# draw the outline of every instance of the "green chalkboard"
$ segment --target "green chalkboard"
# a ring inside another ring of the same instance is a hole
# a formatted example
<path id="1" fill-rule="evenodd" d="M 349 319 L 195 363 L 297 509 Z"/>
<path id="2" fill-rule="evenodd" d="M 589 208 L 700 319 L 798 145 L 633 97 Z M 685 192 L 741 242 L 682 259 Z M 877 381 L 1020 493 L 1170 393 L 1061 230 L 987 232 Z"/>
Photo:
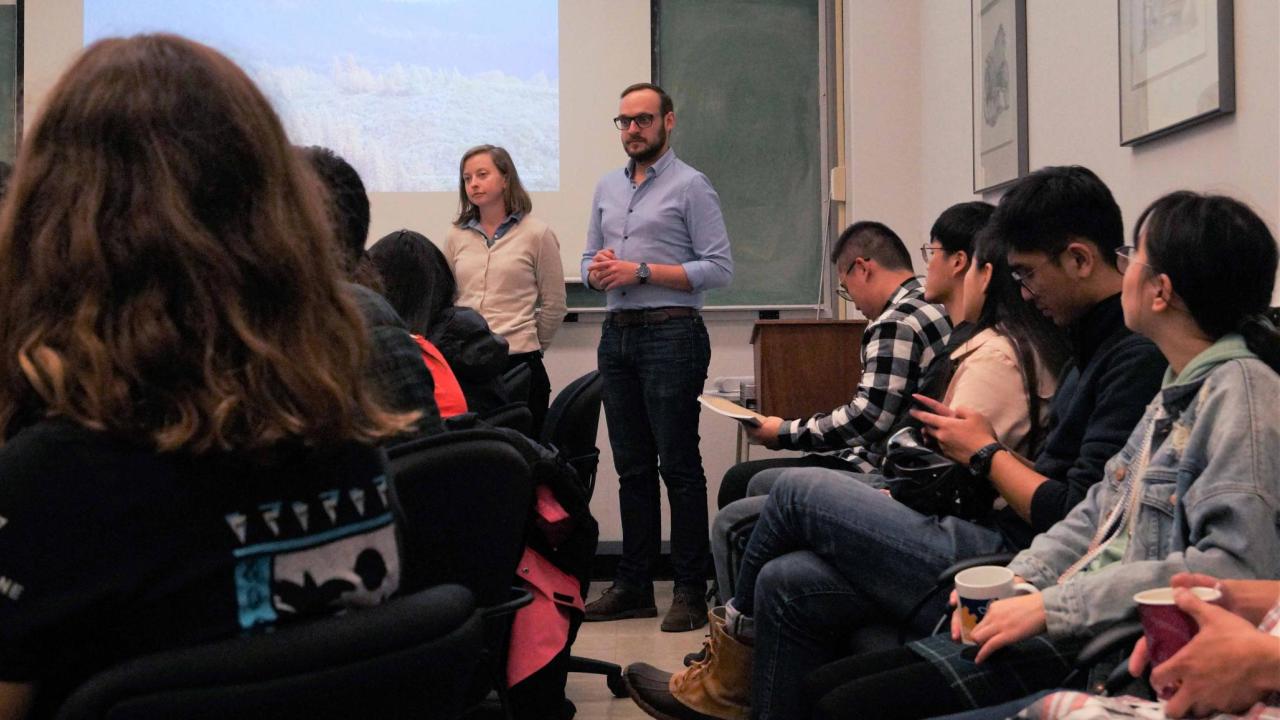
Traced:
<path id="1" fill-rule="evenodd" d="M 707 294 L 707 306 L 770 307 L 819 304 L 826 221 L 823 210 L 823 178 L 829 165 L 823 154 L 820 113 L 824 111 L 820 68 L 827 62 L 820 51 L 820 3 L 827 0 L 654 0 L 654 76 L 674 100 L 677 124 L 671 140 L 679 157 L 708 176 L 719 194 L 736 266 L 732 286 Z"/>

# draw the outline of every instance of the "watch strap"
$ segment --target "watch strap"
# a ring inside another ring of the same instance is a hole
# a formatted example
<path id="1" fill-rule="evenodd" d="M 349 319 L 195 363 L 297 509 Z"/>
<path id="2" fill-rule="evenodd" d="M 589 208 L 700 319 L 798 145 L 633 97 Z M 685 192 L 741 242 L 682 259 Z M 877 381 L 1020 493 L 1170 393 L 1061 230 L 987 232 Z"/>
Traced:
<path id="1" fill-rule="evenodd" d="M 994 456 L 998 451 L 1007 449 L 999 442 L 993 442 L 981 448 L 971 456 L 968 464 L 970 472 L 976 477 L 985 478 L 989 476 L 990 471 Z"/>

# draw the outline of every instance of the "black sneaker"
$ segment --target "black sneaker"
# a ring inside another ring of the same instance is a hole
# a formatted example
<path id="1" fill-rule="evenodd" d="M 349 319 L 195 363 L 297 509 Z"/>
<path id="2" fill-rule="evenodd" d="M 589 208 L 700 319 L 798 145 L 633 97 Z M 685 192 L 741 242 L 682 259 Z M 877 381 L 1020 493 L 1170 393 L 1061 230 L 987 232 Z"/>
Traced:
<path id="1" fill-rule="evenodd" d="M 676 587 L 674 593 L 672 604 L 661 624 L 660 629 L 665 632 L 684 632 L 696 630 L 706 626 L 708 610 L 704 596 L 705 591 L 701 588 L 688 588 Z"/>
<path id="2" fill-rule="evenodd" d="M 645 591 L 635 590 L 614 584 L 604 592 L 600 598 L 586 605 L 584 621 L 589 622 L 609 621 L 632 618 L 648 618 L 658 616 L 652 589 Z"/>

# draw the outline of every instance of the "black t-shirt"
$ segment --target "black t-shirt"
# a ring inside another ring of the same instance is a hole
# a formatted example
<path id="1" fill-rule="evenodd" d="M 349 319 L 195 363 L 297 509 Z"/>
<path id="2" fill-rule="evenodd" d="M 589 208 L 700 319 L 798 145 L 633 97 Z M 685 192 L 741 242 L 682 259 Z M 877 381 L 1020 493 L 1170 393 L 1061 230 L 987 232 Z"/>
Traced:
<path id="1" fill-rule="evenodd" d="M 383 466 L 375 449 L 353 444 L 326 450 L 284 447 L 253 456 L 158 454 L 63 420 L 47 420 L 19 432 L 0 451 L 0 681 L 38 683 L 36 716 L 51 713 L 73 688 L 93 673 L 131 657 L 256 631 L 298 617 L 324 615 L 385 601 L 399 587 L 400 565 Z"/>

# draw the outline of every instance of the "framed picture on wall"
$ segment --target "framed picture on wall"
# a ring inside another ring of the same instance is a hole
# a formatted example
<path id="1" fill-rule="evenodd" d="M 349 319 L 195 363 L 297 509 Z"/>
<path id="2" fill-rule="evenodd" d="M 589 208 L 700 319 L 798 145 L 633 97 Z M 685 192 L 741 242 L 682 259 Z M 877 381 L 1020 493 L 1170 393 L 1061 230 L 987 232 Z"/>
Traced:
<path id="1" fill-rule="evenodd" d="M 1235 112 L 1233 0 L 1117 0 L 1119 19 L 1119 77 L 1120 145 L 1131 146 L 1152 140 L 1215 117 Z"/>
<path id="2" fill-rule="evenodd" d="M 23 47 L 22 39 L 23 15 L 23 0 L 0 0 L 0 160 L 12 165 L 15 159 L 22 129 L 22 69 Z"/>
<path id="3" fill-rule="evenodd" d="M 1026 61 L 1026 0 L 971 0 L 972 76 L 972 121 L 973 185 L 975 193 L 996 189 L 1028 173 L 1027 84 Z"/>

